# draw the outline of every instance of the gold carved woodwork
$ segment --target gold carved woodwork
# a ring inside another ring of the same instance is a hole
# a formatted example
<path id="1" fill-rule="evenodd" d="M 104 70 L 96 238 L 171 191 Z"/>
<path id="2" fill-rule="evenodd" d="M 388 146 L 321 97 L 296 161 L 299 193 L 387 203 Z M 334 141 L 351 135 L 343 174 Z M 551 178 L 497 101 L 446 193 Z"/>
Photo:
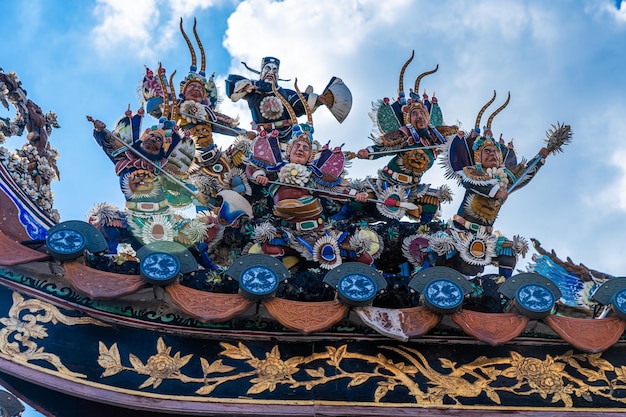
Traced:
<path id="1" fill-rule="evenodd" d="M 172 348 L 160 337 L 157 342 L 156 353 L 143 360 L 132 352 L 128 353 L 128 365 L 124 365 L 117 342 L 109 347 L 100 341 L 98 362 L 104 369 L 103 378 L 123 372 L 131 372 L 148 377 L 138 388 L 157 387 L 165 380 L 176 380 L 182 383 L 199 385 L 195 395 L 208 396 L 219 386 L 233 384 L 239 389 L 244 388 L 247 396 L 273 391 L 280 385 L 292 390 L 303 389 L 309 391 L 330 383 L 334 387 L 343 385 L 344 389 L 354 389 L 367 383 L 373 383 L 371 401 L 381 404 L 389 393 L 401 386 L 417 404 L 439 406 L 452 401 L 459 404 L 462 398 L 474 398 L 483 394 L 495 405 L 501 404 L 500 394 L 528 396 L 536 394 L 556 406 L 573 407 L 573 398 L 583 398 L 590 402 L 596 396 L 626 404 L 626 399 L 617 392 L 626 389 L 626 368 L 617 366 L 602 358 L 601 354 L 575 353 L 572 349 L 561 355 L 547 355 L 543 358 L 528 357 L 512 350 L 508 356 L 494 357 L 481 356 L 468 363 L 461 363 L 441 355 L 430 363 L 424 354 L 411 345 L 378 345 L 375 354 L 366 354 L 351 350 L 348 344 L 326 347 L 307 356 L 284 357 L 277 344 L 261 356 L 257 356 L 242 342 L 235 344 L 221 342 L 220 358 L 206 358 L 180 352 L 172 353 Z M 185 367 L 199 360 L 200 367 L 187 371 Z"/>
<path id="2" fill-rule="evenodd" d="M 13 303 L 8 313 L 8 317 L 0 318 L 1 327 L 0 332 L 0 353 L 14 360 L 25 362 L 42 361 L 49 363 L 60 373 L 68 377 L 87 378 L 84 374 L 70 371 L 62 362 L 60 357 L 52 353 L 46 352 L 44 348 L 39 346 L 36 341 L 48 338 L 48 331 L 44 325 L 50 323 L 54 325 L 59 323 L 69 326 L 90 324 L 102 326 L 107 326 L 100 321 L 87 317 L 72 317 L 64 315 L 55 306 L 37 299 L 25 300 L 18 292 L 12 292 Z"/>

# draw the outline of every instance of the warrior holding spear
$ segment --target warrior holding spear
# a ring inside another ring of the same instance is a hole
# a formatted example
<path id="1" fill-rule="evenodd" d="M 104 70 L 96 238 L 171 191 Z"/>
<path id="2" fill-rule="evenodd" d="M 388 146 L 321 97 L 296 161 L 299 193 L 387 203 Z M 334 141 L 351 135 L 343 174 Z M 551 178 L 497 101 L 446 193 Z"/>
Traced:
<path id="1" fill-rule="evenodd" d="M 437 71 L 438 66 L 433 70 L 422 73 L 415 81 L 414 88 L 410 90 L 408 100 L 405 96 L 403 79 L 405 70 L 414 57 L 414 52 L 401 69 L 398 91 L 398 100 L 390 104 L 388 99 L 379 102 L 371 116 L 381 134 L 370 137 L 376 144 L 358 151 L 357 156 L 362 159 L 376 159 L 391 154 L 391 160 L 378 173 L 378 178 L 374 186 L 378 198 L 384 200 L 397 195 L 400 200 L 408 199 L 419 203 L 415 210 L 410 210 L 406 213 L 426 223 L 433 219 L 441 201 L 448 201 L 450 196 L 429 189 L 429 185 L 420 183 L 423 173 L 431 168 L 438 154 L 445 146 L 446 141 L 445 136 L 456 133 L 456 126 L 442 126 L 443 121 L 437 99 L 433 96 L 430 101 L 425 93 L 422 100 L 417 93 L 422 78 Z M 401 218 L 405 210 L 394 211 L 382 206 L 378 206 L 383 215 L 393 218 Z"/>
<path id="2" fill-rule="evenodd" d="M 440 261 L 469 276 L 474 276 L 483 271 L 486 265 L 493 264 L 498 266 L 500 275 L 506 278 L 511 276 L 519 254 L 524 256 L 528 248 L 525 239 L 517 236 L 512 241 L 494 232 L 493 225 L 503 204 L 511 193 L 529 183 L 543 165 L 548 155 L 560 152 L 563 145 L 571 141 L 571 131 L 569 125 L 558 124 L 547 132 L 546 146 L 541 148 L 532 160 L 507 167 L 501 145 L 490 136 L 480 136 L 473 143 L 469 158 L 475 163 L 455 171 L 454 167 L 448 165 L 448 176 L 455 177 L 466 191 L 458 211 L 453 217 L 453 228 L 449 231 L 453 248 L 450 252 L 450 246 L 437 243 L 431 239 L 431 247 L 447 249 L 438 252 Z M 508 103 L 508 98 L 506 103 L 493 114 L 488 123 L 489 128 L 494 117 Z M 459 159 L 448 154 L 447 163 Z"/>

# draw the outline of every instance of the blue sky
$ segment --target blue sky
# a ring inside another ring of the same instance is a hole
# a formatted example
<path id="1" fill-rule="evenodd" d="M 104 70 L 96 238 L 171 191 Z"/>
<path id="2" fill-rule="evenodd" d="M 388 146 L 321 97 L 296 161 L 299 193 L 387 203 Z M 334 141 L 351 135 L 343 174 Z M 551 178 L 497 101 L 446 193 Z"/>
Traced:
<path id="1" fill-rule="evenodd" d="M 437 95 L 447 124 L 461 122 L 464 128 L 472 127 L 478 111 L 496 89 L 500 98 L 511 92 L 511 103 L 493 122 L 494 135 L 514 140 L 519 155 L 531 159 L 542 145 L 545 131 L 558 121 L 572 125 L 574 140 L 563 153 L 552 157 L 532 183 L 509 198 L 495 226 L 507 236 L 517 235 L 540 240 L 545 248 L 555 250 L 559 256 L 614 275 L 626 275 L 626 129 L 623 125 L 626 117 L 626 4 L 611 0 L 509 1 L 317 0 L 181 0 L 20 1 L 0 0 L 2 52 L 0 63 L 5 72 L 16 71 L 31 98 L 46 111 L 56 111 L 62 128 L 54 131 L 50 141 L 60 154 L 61 180 L 53 183 L 55 205 L 64 220 L 83 219 L 92 206 L 104 200 L 122 207 L 124 201 L 111 163 L 95 143 L 86 114 L 112 125 L 129 105 L 139 107 L 135 91 L 146 65 L 155 69 L 158 62 L 180 75 L 188 71 L 191 56 L 176 26 L 181 16 L 189 33 L 195 16 L 207 56 L 207 70 L 216 72 L 218 86 L 223 93 L 224 79 L 230 72 L 253 76 L 239 62 L 244 61 L 256 69 L 265 55 L 281 58 L 281 78 L 297 78 L 301 87 L 310 84 L 319 92 L 333 75 L 341 77 L 353 92 L 354 105 L 348 119 L 340 126 L 324 108 L 315 112 L 316 140 L 345 145 L 344 150 L 357 150 L 369 145 L 371 101 L 396 95 L 399 70 L 414 48 L 417 56 L 405 74 L 408 81 L 439 64 L 440 71 L 422 81 L 422 88 Z M 453 187 L 457 200 L 443 207 L 446 220 L 456 211 L 463 192 L 443 177 L 443 170 L 436 165 L 423 179 L 435 186 L 446 182 Z M 219 110 L 232 116 L 239 115 L 242 127 L 248 127 L 250 117 L 247 109 L 224 98 Z M 356 161 L 350 171 L 351 178 L 374 174 L 384 161 Z M 3 145 L 11 150 L 21 146 L 25 138 L 11 138 Z M 14 112 L 0 110 L 0 116 L 13 116 Z M 217 139 L 222 146 L 228 146 L 228 138 Z"/>

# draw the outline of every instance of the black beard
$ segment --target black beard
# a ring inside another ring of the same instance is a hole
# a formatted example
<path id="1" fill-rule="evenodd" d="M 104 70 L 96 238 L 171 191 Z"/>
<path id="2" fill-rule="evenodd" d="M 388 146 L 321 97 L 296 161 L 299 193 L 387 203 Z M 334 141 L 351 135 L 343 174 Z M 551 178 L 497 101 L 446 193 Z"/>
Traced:
<path id="1" fill-rule="evenodd" d="M 135 148 L 140 153 L 147 158 L 152 161 L 158 161 L 165 157 L 165 153 L 163 149 L 162 148 L 156 153 L 150 152 L 145 149 L 141 146 L 141 142 L 135 142 L 135 144 L 133 144 L 133 148 Z"/>
<path id="2" fill-rule="evenodd" d="M 428 129 L 427 128 L 424 128 L 420 129 L 416 129 L 417 132 L 420 137 L 425 137 L 429 139 L 433 138 L 432 137 Z"/>

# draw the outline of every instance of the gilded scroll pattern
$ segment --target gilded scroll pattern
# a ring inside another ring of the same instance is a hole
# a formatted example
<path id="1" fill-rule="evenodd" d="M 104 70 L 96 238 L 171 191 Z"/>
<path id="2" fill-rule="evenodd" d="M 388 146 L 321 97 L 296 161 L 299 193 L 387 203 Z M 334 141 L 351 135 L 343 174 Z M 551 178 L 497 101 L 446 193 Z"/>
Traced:
<path id="1" fill-rule="evenodd" d="M 117 343 L 108 348 L 101 341 L 98 362 L 104 369 L 102 377 L 106 377 L 128 370 L 148 377 L 138 388 L 156 388 L 166 379 L 201 385 L 194 393 L 206 396 L 223 384 L 248 382 L 247 396 L 274 391 L 279 385 L 294 390 L 301 389 L 308 390 L 337 381 L 345 381 L 347 389 L 360 386 L 370 390 L 373 402 L 382 402 L 389 393 L 400 387 L 405 388 L 416 403 L 429 405 L 462 404 L 462 398 L 474 398 L 484 393 L 494 404 L 501 404 L 501 395 L 505 393 L 520 396 L 538 395 L 544 400 L 558 406 L 573 407 L 573 399 L 578 397 L 590 401 L 596 396 L 626 404 L 626 366 L 616 367 L 601 357 L 601 353 L 594 354 L 567 352 L 563 355 L 547 356 L 543 359 L 523 356 L 516 352 L 511 352 L 509 357 L 480 357 L 469 363 L 461 365 L 446 358 L 439 358 L 438 372 L 417 349 L 406 346 L 380 346 L 378 355 L 369 355 L 350 351 L 347 344 L 337 347 L 327 346 L 325 351 L 306 356 L 295 356 L 284 359 L 277 345 L 263 357 L 256 357 L 244 343 L 232 344 L 222 342 L 220 355 L 231 360 L 218 359 L 213 362 L 199 356 L 202 376 L 189 376 L 182 369 L 193 360 L 193 355 L 172 354 L 171 350 L 160 337 L 157 343 L 157 353 L 149 357 L 144 364 L 135 354 L 129 353 L 129 366 L 123 366 Z M 391 355 L 400 356 L 400 361 L 392 359 Z"/>
<path id="2" fill-rule="evenodd" d="M 87 324 L 104 325 L 101 321 L 86 317 L 71 317 L 65 315 L 52 305 L 37 299 L 25 300 L 18 292 L 13 292 L 12 296 L 13 302 L 7 317 L 0 318 L 0 322 L 3 326 L 0 330 L 0 353 L 9 357 L 13 360 L 25 362 L 44 361 L 56 368 L 61 374 L 71 377 L 86 378 L 86 375 L 70 371 L 62 362 L 59 356 L 45 351 L 44 347 L 39 347 L 36 341 L 46 339 L 49 335 L 45 324 L 56 325 L 60 323 L 69 326 Z"/>

